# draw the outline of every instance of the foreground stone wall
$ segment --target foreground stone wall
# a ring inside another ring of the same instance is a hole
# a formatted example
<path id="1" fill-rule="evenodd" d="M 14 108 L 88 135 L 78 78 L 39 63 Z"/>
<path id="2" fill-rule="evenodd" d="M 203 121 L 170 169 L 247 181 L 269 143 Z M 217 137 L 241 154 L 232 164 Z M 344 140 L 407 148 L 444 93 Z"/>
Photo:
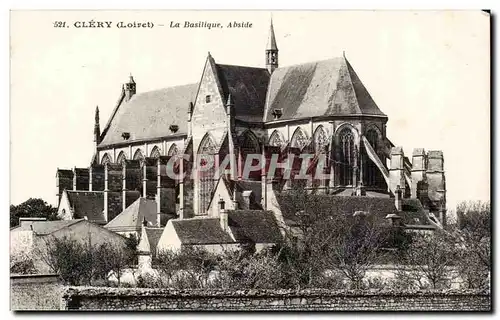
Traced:
<path id="1" fill-rule="evenodd" d="M 334 291 L 318 289 L 314 290 L 241 290 L 237 291 L 219 290 L 180 290 L 129 288 L 98 288 L 70 287 L 63 295 L 63 307 L 67 310 L 205 310 L 223 311 L 234 310 L 242 311 L 265 310 L 307 310 L 358 311 L 362 310 L 383 311 L 491 311 L 490 293 L 483 291 L 460 290 L 407 292 L 395 291 Z"/>
<path id="2" fill-rule="evenodd" d="M 56 275 L 11 275 L 10 309 L 15 311 L 24 310 L 59 310 L 61 305 L 61 297 L 63 293 L 63 288 L 59 282 L 59 277 Z"/>

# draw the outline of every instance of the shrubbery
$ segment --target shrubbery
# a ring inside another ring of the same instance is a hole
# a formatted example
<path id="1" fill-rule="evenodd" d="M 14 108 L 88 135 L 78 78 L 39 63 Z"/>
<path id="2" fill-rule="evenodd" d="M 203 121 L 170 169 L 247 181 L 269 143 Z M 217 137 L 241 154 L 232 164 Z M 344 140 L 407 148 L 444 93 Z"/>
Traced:
<path id="1" fill-rule="evenodd" d="M 376 216 L 365 213 L 330 217 L 320 210 L 297 211 L 297 218 L 301 223 L 299 241 L 289 233 L 287 241 L 257 252 L 253 244 L 246 244 L 238 251 L 231 251 L 215 254 L 202 249 L 185 247 L 179 252 L 164 251 L 159 253 L 153 260 L 154 273 L 144 273 L 136 279 L 139 287 L 165 287 L 183 289 L 206 288 L 237 289 L 317 288 L 340 289 L 438 289 L 449 288 L 452 277 L 461 277 L 466 288 L 484 288 L 489 286 L 490 259 L 490 205 L 474 203 L 460 206 L 458 223 L 443 230 L 427 234 L 409 234 L 401 228 L 389 226 L 382 227 Z M 74 285 L 91 284 L 104 279 L 112 270 L 119 280 L 125 266 L 133 260 L 132 249 L 137 240 L 131 239 L 128 250 L 111 247 L 107 245 L 93 246 L 68 239 L 55 239 L 47 247 L 46 262 L 68 283 Z M 378 264 L 393 264 L 399 267 L 393 279 L 367 277 L 367 270 Z M 29 262 L 17 265 L 18 270 L 29 270 Z"/>
<path id="2" fill-rule="evenodd" d="M 34 264 L 34 262 L 32 258 L 25 254 L 20 254 L 18 255 L 11 255 L 10 258 L 10 273 L 13 274 L 36 274 L 37 270 Z"/>
<path id="3" fill-rule="evenodd" d="M 64 282 L 71 285 L 91 285 L 99 282 L 106 283 L 109 274 L 112 270 L 120 282 L 120 277 L 126 267 L 134 257 L 134 253 L 126 248 L 120 247 L 116 247 L 110 244 L 95 245 L 79 241 L 65 237 L 59 238 L 54 237 L 45 242 L 45 248 L 40 249 L 39 255 L 44 262 L 48 265 L 53 272 L 59 274 Z"/>

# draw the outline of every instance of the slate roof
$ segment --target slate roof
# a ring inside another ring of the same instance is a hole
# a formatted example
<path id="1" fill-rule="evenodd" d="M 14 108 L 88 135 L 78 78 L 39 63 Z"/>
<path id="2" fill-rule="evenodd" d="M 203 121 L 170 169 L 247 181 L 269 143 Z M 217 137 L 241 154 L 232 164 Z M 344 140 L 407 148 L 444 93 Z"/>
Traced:
<path id="1" fill-rule="evenodd" d="M 104 191 L 70 191 L 66 190 L 70 206 L 73 210 L 73 217 L 76 219 L 81 219 L 86 216 L 89 221 L 100 224 L 105 224 L 106 222 L 103 211 L 104 211 Z"/>
<path id="2" fill-rule="evenodd" d="M 147 227 L 145 228 L 148 239 L 149 240 L 150 250 L 153 255 L 155 255 L 157 246 L 163 232 L 164 228 L 157 228 Z"/>
<path id="3" fill-rule="evenodd" d="M 275 70 L 272 74 L 268 91 L 264 121 L 272 121 L 274 118 L 272 114 L 275 109 L 282 109 L 280 120 L 309 117 L 332 115 L 370 115 L 385 116 L 377 106 L 349 63 L 344 57 L 279 68 Z"/>
<path id="4" fill-rule="evenodd" d="M 271 20 L 269 37 L 268 40 L 266 48 L 266 50 L 278 50 L 277 44 L 276 42 L 274 28 L 272 20 Z"/>
<path id="5" fill-rule="evenodd" d="M 272 211 L 252 210 L 236 210 L 234 211 L 228 211 L 228 224 L 234 236 L 238 242 L 269 243 L 277 243 L 282 239 L 277 222 Z"/>
<path id="6" fill-rule="evenodd" d="M 250 199 L 250 209 L 262 209 L 261 201 L 262 197 L 262 185 L 260 181 L 239 181 L 229 180 L 226 176 L 221 176 L 213 190 L 213 192 L 209 203 L 209 207 L 212 201 L 217 201 L 220 199 L 214 197 L 214 193 L 217 188 L 218 184 L 222 181 L 227 189 L 231 199 L 233 199 L 234 192 L 234 188 L 236 187 L 241 196 L 236 200 L 238 204 L 239 208 L 243 208 L 243 201 L 242 192 L 248 190 L 252 191 L 252 195 Z"/>
<path id="7" fill-rule="evenodd" d="M 168 136 L 174 134 L 169 130 L 170 125 L 174 124 L 180 126 L 175 135 L 187 134 L 187 115 L 189 104 L 193 100 L 199 85 L 197 84 L 184 85 L 135 94 L 128 102 L 123 102 L 118 108 L 115 114 L 111 120 L 108 128 L 99 146 L 108 146 L 118 143 L 145 140 Z M 127 141 L 122 138 L 122 132 L 130 132 L 130 137 Z"/>
<path id="8" fill-rule="evenodd" d="M 228 95 L 231 94 L 231 99 L 235 108 L 235 118 L 241 120 L 251 122 L 261 122 L 264 110 L 266 96 L 270 75 L 266 68 L 262 68 L 217 64 L 216 65 L 219 81 L 220 81 L 224 97 L 224 101 L 227 101 Z"/>
<path id="9" fill-rule="evenodd" d="M 142 225 L 145 216 L 149 224 L 155 225 L 157 220 L 157 214 L 156 201 L 140 197 L 142 198 L 139 198 L 107 224 L 103 227 L 114 231 L 136 229 L 140 229 Z"/>
<path id="10" fill-rule="evenodd" d="M 232 238 L 229 233 L 224 231 L 221 227 L 219 218 L 198 218 L 179 220 L 171 220 L 178 237 L 183 245 L 201 245 L 250 242 L 257 243 L 275 243 L 281 240 L 281 235 L 276 221 L 274 215 L 271 211 L 253 210 L 228 210 L 228 225 L 235 239 Z"/>
<path id="11" fill-rule="evenodd" d="M 311 195 L 309 201 L 314 204 L 317 209 L 334 215 L 339 214 L 352 214 L 356 211 L 363 211 L 376 214 L 380 218 L 384 218 L 389 214 L 398 214 L 402 219 L 402 223 L 409 225 L 431 225 L 425 211 L 418 199 L 403 199 L 402 211 L 397 211 L 395 204 L 394 198 L 387 198 L 359 196 L 316 195 Z M 292 224 L 296 222 L 296 219 L 292 200 L 287 197 L 293 197 L 293 195 L 284 192 L 277 196 L 285 222 Z"/>
<path id="12" fill-rule="evenodd" d="M 59 230 L 85 220 L 83 219 L 77 219 L 73 220 L 69 220 L 47 221 L 31 221 L 29 222 L 25 221 L 22 225 L 15 228 L 10 231 L 16 232 L 21 231 L 29 231 L 33 230 L 37 235 L 48 235 L 53 233 Z M 33 228 L 32 230 L 31 225 Z"/>
<path id="13" fill-rule="evenodd" d="M 182 244 L 187 245 L 215 244 L 234 243 L 234 241 L 228 233 L 221 228 L 219 218 L 192 218 L 194 219 L 175 220 L 171 220 L 174 228 Z"/>

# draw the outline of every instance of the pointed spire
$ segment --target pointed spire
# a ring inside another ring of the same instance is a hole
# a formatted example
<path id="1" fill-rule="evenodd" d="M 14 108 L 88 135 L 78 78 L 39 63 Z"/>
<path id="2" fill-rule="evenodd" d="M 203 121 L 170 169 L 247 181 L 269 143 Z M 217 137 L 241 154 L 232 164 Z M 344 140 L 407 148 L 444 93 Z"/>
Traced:
<path id="1" fill-rule="evenodd" d="M 100 142 L 100 134 L 101 136 L 100 127 L 99 114 L 99 110 L 98 106 L 96 106 L 95 115 L 94 134 L 94 141 L 96 144 L 97 146 Z"/>
<path id="2" fill-rule="evenodd" d="M 129 73 L 129 83 L 135 83 L 135 82 L 131 73 Z"/>
<path id="3" fill-rule="evenodd" d="M 268 41 L 266 48 L 266 50 L 278 50 L 276 42 L 274 29 L 273 25 L 272 16 L 271 18 L 270 29 Z"/>
<path id="4" fill-rule="evenodd" d="M 100 107 L 96 106 L 95 113 L 95 124 L 98 125 L 99 123 L 99 108 Z"/>
<path id="5" fill-rule="evenodd" d="M 278 50 L 276 42 L 273 24 L 272 17 L 271 20 L 269 36 L 269 37 L 265 52 L 266 60 L 266 67 L 270 74 L 272 74 L 274 70 L 278 68 L 279 67 L 278 58 Z"/>

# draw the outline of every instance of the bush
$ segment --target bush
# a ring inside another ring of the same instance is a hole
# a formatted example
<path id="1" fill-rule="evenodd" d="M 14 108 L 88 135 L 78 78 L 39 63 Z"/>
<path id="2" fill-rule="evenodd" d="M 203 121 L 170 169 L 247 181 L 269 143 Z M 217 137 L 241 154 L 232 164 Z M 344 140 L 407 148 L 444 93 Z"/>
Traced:
<path id="1" fill-rule="evenodd" d="M 33 259 L 25 254 L 21 254 L 19 255 L 11 255 L 10 258 L 10 273 L 13 274 L 34 274 L 38 273 L 38 272 L 34 264 Z"/>
<path id="2" fill-rule="evenodd" d="M 122 248 L 115 248 L 108 244 L 97 245 L 93 245 L 65 237 L 61 238 L 54 237 L 46 241 L 46 246 L 45 250 L 41 249 L 39 253 L 41 258 L 51 269 L 55 273 L 59 274 L 64 282 L 71 285 L 81 285 L 83 284 L 92 285 L 94 280 L 105 281 L 110 271 L 114 271 L 119 280 L 123 269 L 130 259 L 131 253 Z"/>

